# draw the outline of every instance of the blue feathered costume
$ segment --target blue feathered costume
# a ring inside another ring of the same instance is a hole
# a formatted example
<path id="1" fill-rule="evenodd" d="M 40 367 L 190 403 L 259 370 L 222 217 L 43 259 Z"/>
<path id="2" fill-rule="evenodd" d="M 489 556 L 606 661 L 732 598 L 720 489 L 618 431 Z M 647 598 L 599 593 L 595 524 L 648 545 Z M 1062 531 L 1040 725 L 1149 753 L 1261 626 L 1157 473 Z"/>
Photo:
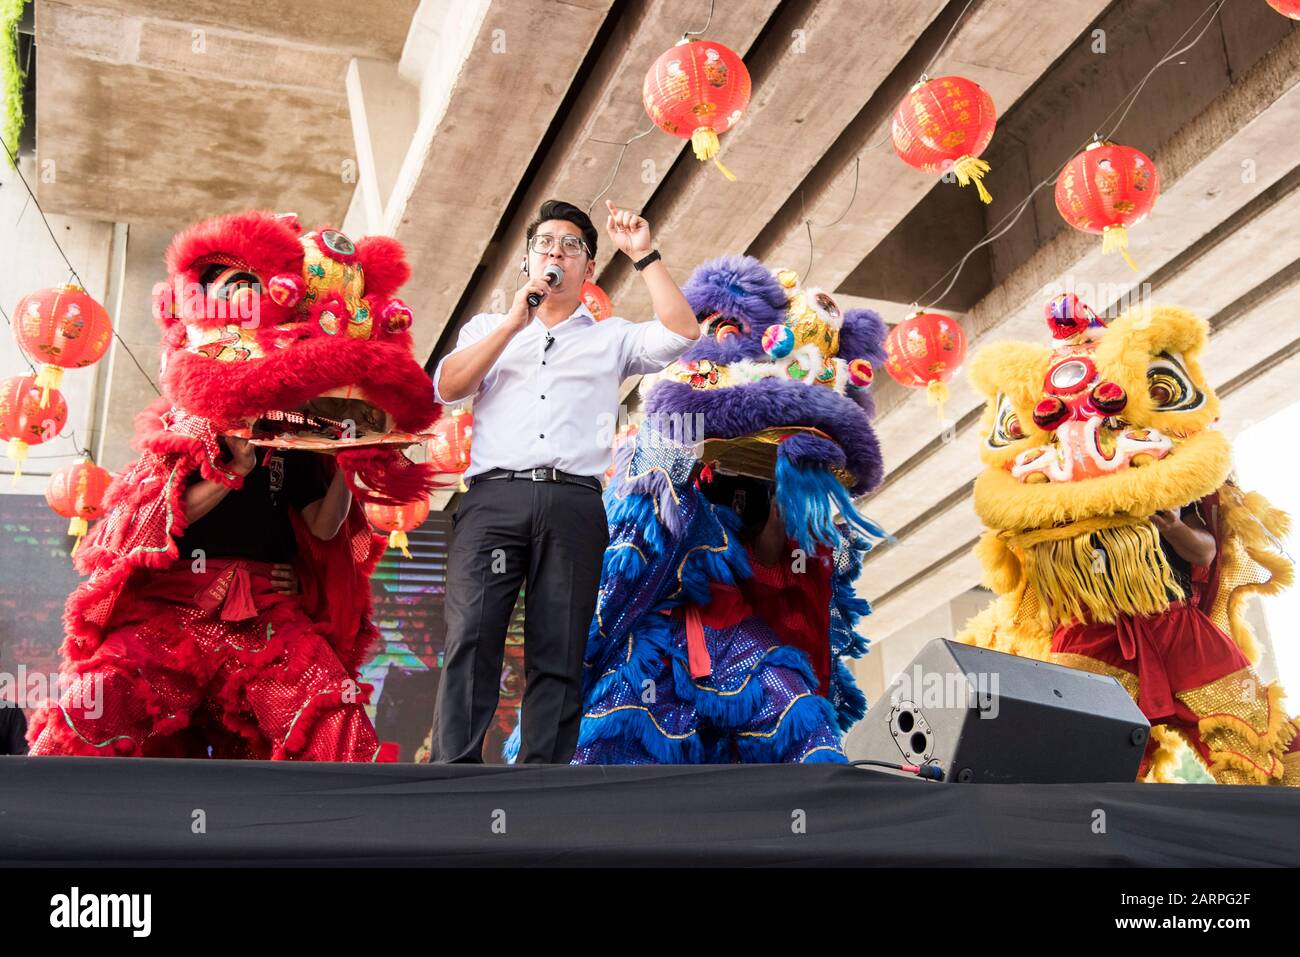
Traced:
<path id="1" fill-rule="evenodd" d="M 871 424 L 871 370 L 883 362 L 884 323 L 868 309 L 841 314 L 830 295 L 801 287 L 793 272 L 772 272 L 750 257 L 725 257 L 699 267 L 684 289 L 703 326 L 698 344 L 649 384 L 644 421 L 634 439 L 620 448 L 605 502 L 611 535 L 587 649 L 583 720 L 575 763 L 843 762 L 842 734 L 865 713 L 866 703 L 843 661 L 867 651 L 854 625 L 870 609 L 853 589 L 865 550 L 885 533 L 855 510 L 852 498 L 876 487 L 882 475 L 881 457 Z M 789 541 L 779 563 L 760 566 L 754 558 L 754 533 L 767 522 Z"/>

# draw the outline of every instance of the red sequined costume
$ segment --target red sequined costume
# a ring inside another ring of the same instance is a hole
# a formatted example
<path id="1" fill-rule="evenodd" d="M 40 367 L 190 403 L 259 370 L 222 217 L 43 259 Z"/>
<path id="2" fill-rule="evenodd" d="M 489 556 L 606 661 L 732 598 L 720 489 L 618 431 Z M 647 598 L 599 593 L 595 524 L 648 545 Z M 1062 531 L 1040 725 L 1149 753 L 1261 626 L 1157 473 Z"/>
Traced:
<path id="1" fill-rule="evenodd" d="M 38 710 L 28 731 L 32 754 L 174 756 L 366 761 L 396 757 L 380 744 L 364 708 L 370 688 L 358 682 L 358 671 L 378 633 L 371 621 L 369 576 L 385 546 L 366 521 L 359 501 L 403 502 L 428 493 L 430 474 L 397 451 L 418 438 L 437 415 L 430 381 L 411 354 L 409 310 L 392 295 L 409 274 L 399 245 L 383 237 L 352 242 L 333 229 L 304 234 L 292 218 L 249 212 L 202 223 L 176 238 L 167 256 L 177 292 L 187 283 L 203 290 L 197 297 L 161 293 L 165 396 L 138 417 L 134 446 L 141 456 L 114 479 L 104 516 L 75 557 L 78 570 L 89 577 L 68 598 L 63 672 L 69 681 L 58 703 Z M 272 588 L 269 564 L 258 561 L 177 554 L 186 525 L 184 493 L 196 476 L 238 490 L 244 479 L 225 468 L 220 433 L 252 438 L 255 444 L 330 452 L 353 490 L 353 504 L 339 532 L 327 542 L 316 538 L 296 511 L 288 511 L 297 547 L 293 563 L 301 593 L 289 595 Z M 213 303 L 253 296 L 255 316 L 237 321 Z"/>

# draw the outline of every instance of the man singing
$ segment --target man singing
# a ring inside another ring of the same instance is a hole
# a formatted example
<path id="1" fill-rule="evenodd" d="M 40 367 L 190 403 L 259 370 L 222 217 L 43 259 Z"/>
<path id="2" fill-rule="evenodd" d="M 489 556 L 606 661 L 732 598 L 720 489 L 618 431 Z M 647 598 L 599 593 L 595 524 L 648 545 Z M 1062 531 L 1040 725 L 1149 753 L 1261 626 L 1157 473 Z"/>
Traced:
<path id="1" fill-rule="evenodd" d="M 634 323 L 615 317 L 597 323 L 580 298 L 582 284 L 594 277 L 598 235 L 589 217 L 574 205 L 549 199 L 527 230 L 526 282 L 517 292 L 508 314 L 477 314 L 461 329 L 456 349 L 440 362 L 433 377 L 436 398 L 446 404 L 474 397 L 474 439 L 466 481 L 469 487 L 453 518 L 455 536 L 449 557 L 446 603 L 447 643 L 432 735 L 434 757 L 445 762 L 481 762 L 483 741 L 496 708 L 507 625 L 522 583 L 526 586 L 525 673 L 520 760 L 529 763 L 569 763 L 575 749 L 580 722 L 582 660 L 608 536 L 599 477 L 609 465 L 611 424 L 617 417 L 620 382 L 630 375 L 660 371 L 684 352 L 700 334 L 696 317 L 652 245 L 648 221 L 608 202 L 607 231 L 613 244 L 631 259 L 646 284 L 657 321 Z"/>

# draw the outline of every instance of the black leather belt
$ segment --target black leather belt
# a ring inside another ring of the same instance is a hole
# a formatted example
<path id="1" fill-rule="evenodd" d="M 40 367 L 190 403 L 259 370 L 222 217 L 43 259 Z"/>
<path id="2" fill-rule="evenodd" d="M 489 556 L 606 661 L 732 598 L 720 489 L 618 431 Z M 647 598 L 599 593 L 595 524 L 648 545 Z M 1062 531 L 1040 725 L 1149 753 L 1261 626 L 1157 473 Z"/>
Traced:
<path id="1" fill-rule="evenodd" d="M 472 485 L 482 480 L 497 479 L 514 479 L 538 482 L 557 482 L 581 485 L 600 492 L 603 488 L 602 483 L 596 477 L 573 474 L 551 467 L 540 467 L 531 469 L 514 471 L 500 468 L 492 469 L 471 478 L 468 484 Z"/>

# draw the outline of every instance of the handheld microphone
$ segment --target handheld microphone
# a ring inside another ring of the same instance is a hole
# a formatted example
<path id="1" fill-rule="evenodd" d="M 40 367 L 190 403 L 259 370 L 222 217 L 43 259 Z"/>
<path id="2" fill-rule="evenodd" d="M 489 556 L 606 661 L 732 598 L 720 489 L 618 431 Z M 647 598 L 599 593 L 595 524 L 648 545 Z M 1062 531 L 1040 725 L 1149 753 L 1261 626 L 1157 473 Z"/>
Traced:
<path id="1" fill-rule="evenodd" d="M 553 263 L 547 266 L 543 277 L 552 289 L 563 281 L 564 275 L 563 269 L 558 265 Z M 538 307 L 544 298 L 543 294 L 533 292 L 528 295 L 527 300 L 529 307 L 534 309 Z"/>

